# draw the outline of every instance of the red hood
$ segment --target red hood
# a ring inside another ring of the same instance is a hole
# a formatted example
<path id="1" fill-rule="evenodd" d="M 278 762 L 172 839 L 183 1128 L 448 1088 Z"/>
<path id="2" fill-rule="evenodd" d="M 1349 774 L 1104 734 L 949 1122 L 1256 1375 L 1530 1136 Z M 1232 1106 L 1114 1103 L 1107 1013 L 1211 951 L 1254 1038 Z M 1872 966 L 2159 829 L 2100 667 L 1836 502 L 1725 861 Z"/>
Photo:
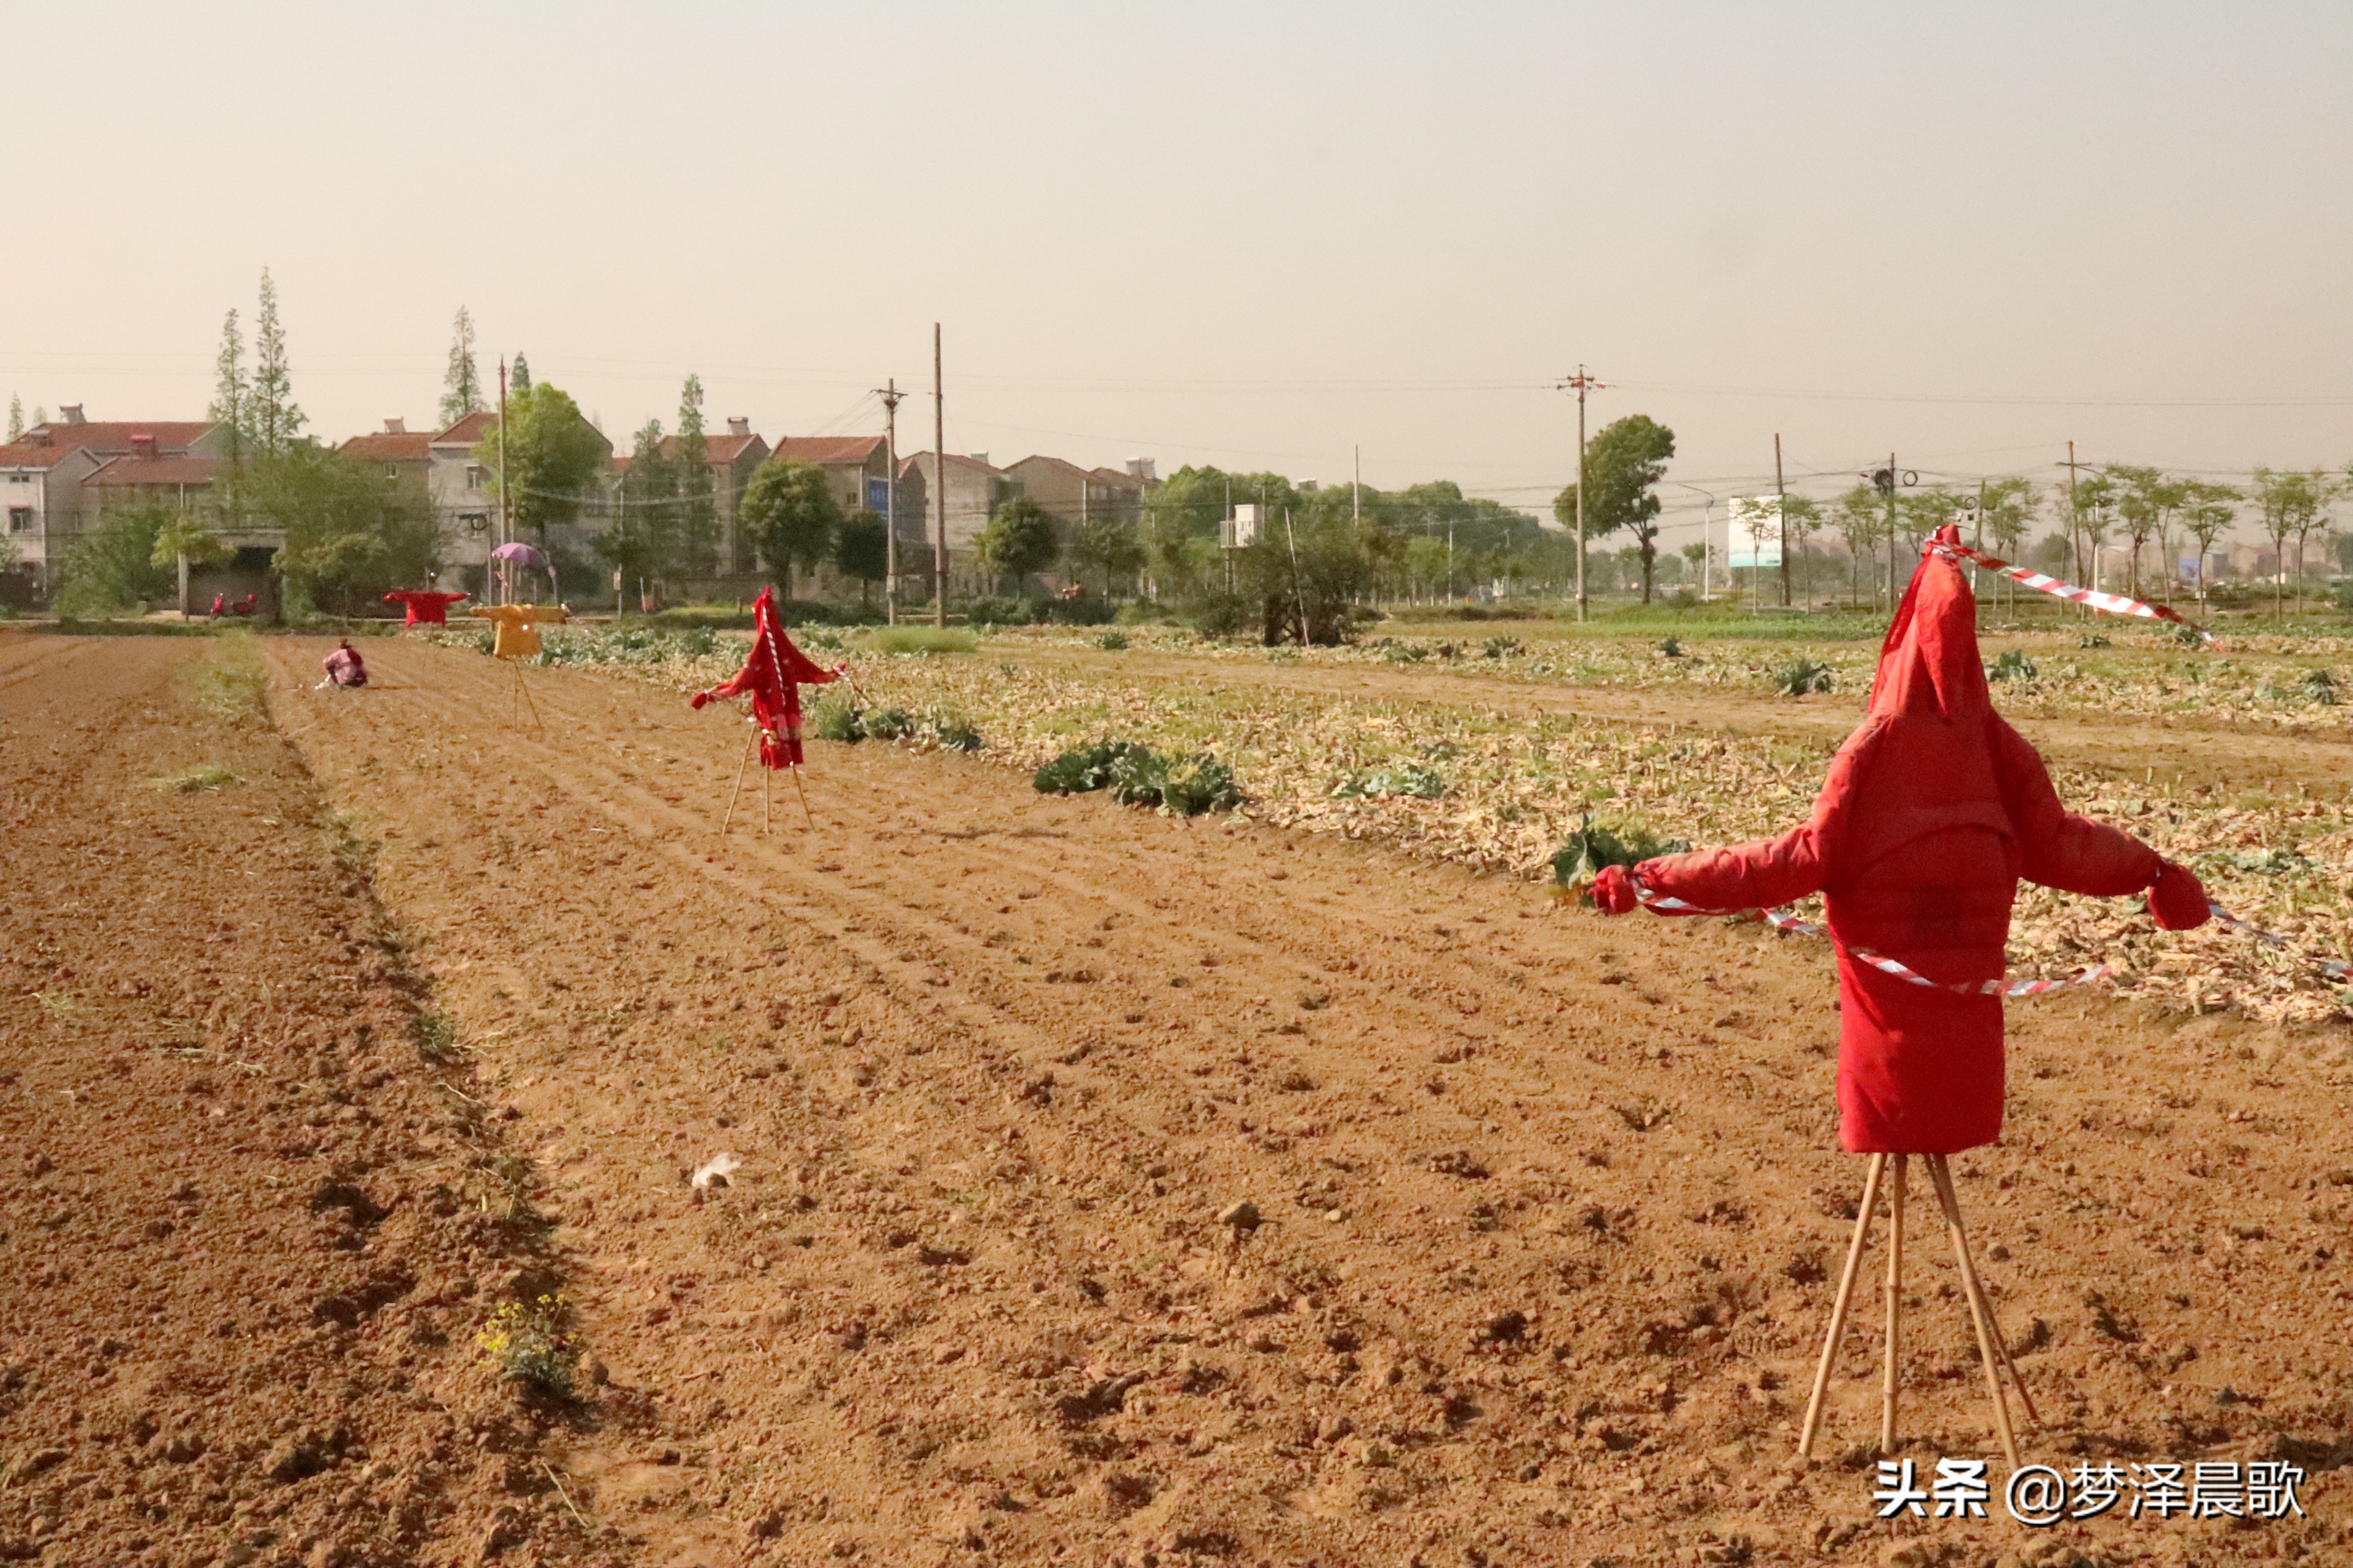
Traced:
<path id="1" fill-rule="evenodd" d="M 1991 701 L 1978 646 L 1974 596 L 1958 563 L 1935 550 L 1936 544 L 1958 544 L 1958 529 L 1947 525 L 1932 538 L 1886 634 L 1867 710 L 1873 718 L 1934 715 L 1950 723 L 1991 712 Z"/>

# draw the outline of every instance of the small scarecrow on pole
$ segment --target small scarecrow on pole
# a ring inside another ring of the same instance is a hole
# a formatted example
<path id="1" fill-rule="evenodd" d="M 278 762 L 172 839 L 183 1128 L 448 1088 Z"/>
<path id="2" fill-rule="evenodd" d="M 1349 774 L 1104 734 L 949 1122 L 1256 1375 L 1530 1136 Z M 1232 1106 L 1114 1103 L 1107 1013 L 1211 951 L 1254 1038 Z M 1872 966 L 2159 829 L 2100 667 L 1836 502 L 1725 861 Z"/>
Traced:
<path id="1" fill-rule="evenodd" d="M 476 606 L 470 614 L 492 622 L 494 627 L 493 658 L 506 662 L 515 677 L 514 691 L 530 710 L 535 727 L 544 730 L 522 674 L 522 663 L 538 656 L 543 649 L 536 627 L 543 625 L 562 623 L 569 618 L 569 608 L 557 603 L 546 605 L 508 603 Z M 512 566 L 549 572 L 552 589 L 555 578 L 543 555 L 533 546 L 511 542 L 491 551 L 491 560 L 498 564 L 502 583 Z"/>
<path id="2" fill-rule="evenodd" d="M 2065 810 L 2036 751 L 1994 710 L 1977 645 L 1973 595 L 1953 555 L 1957 529 L 1934 535 L 1887 632 L 1864 722 L 1838 751 L 1808 822 L 1779 838 L 1606 868 L 1591 889 L 1604 912 L 1728 913 L 1776 907 L 1822 891 L 1838 960 L 1841 1030 L 1837 1084 L 1842 1146 L 1872 1157 L 1799 1447 L 1809 1456 L 1883 1177 L 1892 1170 L 1880 1451 L 1894 1450 L 1907 1159 L 1921 1156 L 1957 1253 L 2002 1447 L 2018 1463 L 2000 1373 L 2016 1384 L 2030 1419 L 2037 1419 L 1975 1270 L 1947 1164 L 1948 1155 L 1996 1141 L 2001 1129 L 2004 1086 L 2003 997 L 2049 988 L 2002 978 L 2012 900 L 2021 879 L 2073 893 L 2116 898 L 2149 889 L 2148 909 L 2160 929 L 2186 931 L 2208 920 L 2209 901 L 2195 875 L 2126 834 Z"/>
<path id="3" fill-rule="evenodd" d="M 754 603 L 754 637 L 744 664 L 735 676 L 718 686 L 691 695 L 691 706 L 699 710 L 712 700 L 750 695 L 753 734 L 749 739 L 723 824 L 723 834 L 727 832 L 754 744 L 765 770 L 791 770 L 810 827 L 815 827 L 798 771 L 804 761 L 799 686 L 829 684 L 841 677 L 847 665 L 826 668 L 807 658 L 784 633 L 775 605 L 772 587 L 765 586 Z M 765 787 L 773 779 L 764 775 L 764 833 L 773 816 Z"/>

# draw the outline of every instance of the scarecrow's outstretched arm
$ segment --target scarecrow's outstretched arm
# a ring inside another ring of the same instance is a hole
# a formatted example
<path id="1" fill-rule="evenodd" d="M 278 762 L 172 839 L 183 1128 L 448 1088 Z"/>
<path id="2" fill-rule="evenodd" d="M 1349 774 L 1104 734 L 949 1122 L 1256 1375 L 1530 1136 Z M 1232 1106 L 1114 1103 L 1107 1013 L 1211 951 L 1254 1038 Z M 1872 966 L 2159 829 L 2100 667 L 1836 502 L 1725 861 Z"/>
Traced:
<path id="1" fill-rule="evenodd" d="M 2006 722 L 1996 721 L 1996 760 L 2021 856 L 2021 873 L 2028 879 L 2065 891 L 2097 897 L 2118 897 L 2150 889 L 2149 910 L 2161 927 L 2170 930 L 2193 929 L 2208 919 L 2208 900 L 2195 874 L 2126 833 L 2063 809 L 2039 753 Z"/>

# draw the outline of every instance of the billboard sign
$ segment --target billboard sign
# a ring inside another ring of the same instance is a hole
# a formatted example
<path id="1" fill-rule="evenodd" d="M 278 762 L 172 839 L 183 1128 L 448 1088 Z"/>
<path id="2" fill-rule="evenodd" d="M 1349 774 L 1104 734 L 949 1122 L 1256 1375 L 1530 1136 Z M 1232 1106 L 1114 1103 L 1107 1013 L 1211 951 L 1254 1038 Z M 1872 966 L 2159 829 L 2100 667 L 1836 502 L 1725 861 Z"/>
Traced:
<path id="1" fill-rule="evenodd" d="M 890 501 L 890 486 L 887 479 L 870 476 L 865 480 L 866 508 L 881 514 L 887 514 Z"/>
<path id="2" fill-rule="evenodd" d="M 1734 497 L 1730 503 L 1727 562 L 1732 568 L 1778 568 L 1781 563 L 1781 528 L 1779 498 L 1772 496 L 1757 497 Z"/>

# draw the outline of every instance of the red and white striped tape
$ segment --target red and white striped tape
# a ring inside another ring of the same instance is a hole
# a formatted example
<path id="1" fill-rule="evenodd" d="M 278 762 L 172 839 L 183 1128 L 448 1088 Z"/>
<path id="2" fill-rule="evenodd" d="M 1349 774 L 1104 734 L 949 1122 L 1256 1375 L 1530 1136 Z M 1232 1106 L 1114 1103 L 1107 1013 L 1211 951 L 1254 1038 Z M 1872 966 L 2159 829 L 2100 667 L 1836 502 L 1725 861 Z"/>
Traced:
<path id="1" fill-rule="evenodd" d="M 2011 976 L 1975 983 L 1938 983 L 1920 974 L 1899 962 L 1870 949 L 1842 949 L 1859 961 L 1910 984 L 1965 994 L 1997 994 L 2008 997 L 2031 997 L 2063 989 L 2085 986 L 2111 978 L 2116 972 L 2113 965 L 2102 964 L 2066 979 L 2031 979 Z M 1673 897 L 1654 892 L 1629 875 L 1640 903 L 1661 913 L 1761 920 L 1780 933 L 1819 937 L 1837 942 L 1824 925 L 1801 919 L 1785 910 L 1709 910 Z M 2331 980 L 2353 980 L 2353 964 L 2303 949 L 2283 937 L 2239 919 L 2219 904 L 2209 901 L 2210 917 L 2263 943 L 2287 951 L 2314 966 Z"/>
<path id="2" fill-rule="evenodd" d="M 1966 995 L 2036 996 L 2063 989 L 2089 985 L 2108 978 L 2115 971 L 2105 963 L 2066 980 L 2007 976 L 1978 982 L 1937 983 L 1897 961 L 1873 950 L 1841 948 L 1854 959 L 1911 984 Z M 1643 905 L 1662 913 L 1760 919 L 1780 933 L 1821 937 L 1839 944 L 1824 925 L 1800 919 L 1785 910 L 1709 910 L 1670 896 L 1655 893 L 1630 876 L 1638 899 Z"/>
<path id="3" fill-rule="evenodd" d="M 2299 948 L 2286 939 L 2263 930 L 2237 918 L 2221 906 L 2210 901 L 2209 911 L 2211 917 L 2221 923 L 2242 931 L 2266 944 L 2284 949 L 2318 969 L 2331 979 L 2353 979 L 2353 964 L 2333 959 Z"/>
<path id="4" fill-rule="evenodd" d="M 2075 585 L 1962 545 L 1931 542 L 1926 548 L 1953 561 L 1967 561 L 2049 595 L 2086 605 L 2098 611 L 2164 621 L 2186 627 L 2211 647 L 2221 646 L 2211 634 L 2187 620 L 2170 606 L 2148 604 L 2136 599 Z"/>

